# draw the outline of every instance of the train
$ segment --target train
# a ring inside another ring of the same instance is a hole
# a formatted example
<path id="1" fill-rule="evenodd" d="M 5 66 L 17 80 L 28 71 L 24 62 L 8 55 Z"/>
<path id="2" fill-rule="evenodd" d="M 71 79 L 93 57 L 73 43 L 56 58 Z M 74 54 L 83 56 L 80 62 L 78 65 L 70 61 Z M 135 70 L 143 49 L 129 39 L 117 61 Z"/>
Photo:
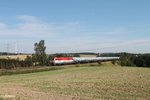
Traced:
<path id="1" fill-rule="evenodd" d="M 54 58 L 51 62 L 52 65 L 59 65 L 72 64 L 87 63 L 99 62 L 108 61 L 119 60 L 119 57 L 54 57 Z"/>

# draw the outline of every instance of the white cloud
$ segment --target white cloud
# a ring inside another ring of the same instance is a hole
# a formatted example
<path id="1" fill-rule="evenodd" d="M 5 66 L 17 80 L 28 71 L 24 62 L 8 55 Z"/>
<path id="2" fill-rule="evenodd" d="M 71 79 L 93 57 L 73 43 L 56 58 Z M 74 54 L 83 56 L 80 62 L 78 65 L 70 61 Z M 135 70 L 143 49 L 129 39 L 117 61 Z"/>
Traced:
<path id="1" fill-rule="evenodd" d="M 147 39 L 143 40 L 145 39 L 141 39 L 139 40 L 134 40 L 130 43 L 137 45 L 150 45 L 150 40 Z"/>
<path id="2" fill-rule="evenodd" d="M 123 51 L 135 53 L 141 52 L 142 53 L 149 51 L 147 50 L 150 50 L 150 40 L 141 40 L 143 39 L 135 40 L 130 40 L 126 41 L 122 40 L 114 40 L 104 39 L 106 38 L 98 40 L 97 39 L 81 38 L 72 38 L 70 39 L 65 39 L 53 42 L 54 43 L 48 43 L 48 49 L 46 49 L 50 52 L 80 52 L 88 51 L 91 52 L 125 52 Z M 143 49 L 144 48 L 146 49 Z"/>
<path id="3" fill-rule="evenodd" d="M 0 29 L 0 35 L 20 35 L 33 34 L 38 31 L 40 31 L 36 29 L 38 29 L 43 25 L 37 21 L 37 18 L 35 22 L 35 18 L 30 16 L 31 17 L 27 16 L 23 16 L 21 17 L 20 18 L 23 18 L 21 19 L 25 21 L 26 22 L 22 22 L 16 23 L 10 26 L 9 24 L 1 23 L 0 22 L 0 27 L 1 31 Z M 19 19 L 19 16 L 18 18 L 17 16 L 17 21 Z"/>
<path id="4" fill-rule="evenodd" d="M 0 23 L 0 29 L 5 29 L 6 27 L 7 26 L 3 23 Z"/>
<path id="5" fill-rule="evenodd" d="M 150 50 L 150 39 L 144 40 L 145 39 L 131 40 L 126 40 L 128 41 L 120 40 L 112 40 L 106 39 L 103 39 L 99 40 L 90 40 L 76 41 L 74 45 L 73 41 L 71 46 L 70 46 L 71 48 L 78 47 L 80 48 L 77 48 L 79 52 L 80 50 L 83 51 L 90 51 L 101 52 L 105 52 L 109 51 L 110 52 L 114 51 L 118 52 L 127 51 L 131 51 L 131 49 L 133 53 L 134 51 L 134 50 L 138 52 L 139 49 L 139 52 L 142 52 Z M 69 45 L 68 44 L 63 47 L 67 46 L 65 47 L 68 48 L 69 48 Z M 143 48 L 143 47 L 147 49 L 145 51 Z"/>
<path id="6" fill-rule="evenodd" d="M 21 37 L 26 38 L 26 41 L 22 40 L 21 42 L 25 41 L 19 47 L 24 49 L 20 50 L 20 52 L 24 50 L 28 52 L 33 52 L 33 47 L 32 47 L 35 41 L 38 42 L 37 40 L 42 39 L 46 40 L 47 49 L 48 53 L 50 53 L 55 52 L 53 53 L 62 52 L 75 52 L 90 51 L 95 52 L 120 51 L 131 50 L 135 51 L 137 50 L 133 48 L 139 48 L 144 46 L 147 47 L 147 50 L 150 50 L 150 40 L 148 39 L 137 38 L 129 39 L 123 36 L 130 36 L 129 34 L 133 32 L 123 28 L 118 28 L 110 30 L 100 31 L 90 31 L 93 30 L 97 30 L 95 29 L 88 29 L 85 24 L 82 26 L 80 22 L 76 21 L 72 22 L 60 23 L 50 23 L 42 21 L 39 17 L 25 15 L 21 15 L 16 17 L 17 22 L 19 22 L 11 26 L 8 25 L 10 24 L 2 23 L 0 21 L 0 36 L 1 40 L 3 35 L 7 40 L 11 39 L 11 36 L 15 41 L 19 41 L 21 40 L 16 40 Z"/>
<path id="7" fill-rule="evenodd" d="M 22 21 L 31 23 L 31 22 L 35 23 L 36 22 L 40 22 L 39 18 L 35 17 L 36 16 L 24 15 L 20 15 L 16 16 L 16 19 L 22 20 Z"/>
<path id="8" fill-rule="evenodd" d="M 20 15 L 15 17 L 17 22 L 18 23 L 13 24 L 10 26 L 9 24 L 5 23 L 0 23 L 0 35 L 17 35 L 22 36 L 27 35 L 25 36 L 30 35 L 34 35 L 35 37 L 37 36 L 41 37 L 46 36 L 44 37 L 49 37 L 54 34 L 58 35 L 61 34 L 65 33 L 66 34 L 70 33 L 79 29 L 80 27 L 80 23 L 76 21 L 74 22 L 58 23 L 50 23 L 42 21 L 40 18 L 34 16 L 24 15 Z"/>
<path id="9" fill-rule="evenodd" d="M 120 35 L 125 34 L 130 32 L 124 28 L 117 28 L 115 29 L 110 30 L 112 31 L 108 31 L 104 32 L 104 34 L 111 35 Z"/>

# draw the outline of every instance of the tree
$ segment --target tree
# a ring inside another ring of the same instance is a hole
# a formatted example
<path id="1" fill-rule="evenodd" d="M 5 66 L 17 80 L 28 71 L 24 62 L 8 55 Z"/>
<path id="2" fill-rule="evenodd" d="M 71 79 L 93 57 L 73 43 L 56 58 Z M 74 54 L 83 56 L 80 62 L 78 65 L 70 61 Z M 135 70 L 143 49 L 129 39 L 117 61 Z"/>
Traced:
<path id="1" fill-rule="evenodd" d="M 81 56 L 77 53 L 76 53 L 72 56 L 75 57 L 79 57 Z"/>
<path id="2" fill-rule="evenodd" d="M 27 56 L 25 60 L 26 64 L 28 67 L 33 66 L 32 56 L 31 58 L 31 56 Z"/>
<path id="3" fill-rule="evenodd" d="M 35 43 L 34 46 L 35 53 L 33 57 L 35 62 L 39 64 L 37 65 L 46 65 L 47 60 L 47 56 L 45 51 L 46 49 L 45 42 L 46 41 L 42 40 L 40 41 L 38 42 L 40 43 Z"/>

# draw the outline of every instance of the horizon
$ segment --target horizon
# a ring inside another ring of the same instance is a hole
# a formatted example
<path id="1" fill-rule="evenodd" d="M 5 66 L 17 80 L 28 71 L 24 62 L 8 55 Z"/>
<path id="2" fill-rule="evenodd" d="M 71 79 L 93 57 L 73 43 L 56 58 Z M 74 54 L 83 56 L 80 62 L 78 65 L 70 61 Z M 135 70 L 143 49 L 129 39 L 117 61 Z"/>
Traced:
<path id="1" fill-rule="evenodd" d="M 96 0 L 92 1 L 88 0 L 77 0 L 73 1 L 67 0 L 59 1 L 61 0 L 24 0 L 26 1 L 18 0 L 14 0 L 12 1 L 6 0 L 0 2 L 0 13 L 1 11 L 0 20 L 0 52 L 9 52 L 16 53 L 14 52 L 25 53 L 34 53 L 34 43 L 38 42 L 41 40 L 45 40 L 46 51 L 48 54 L 59 53 L 65 53 L 88 52 L 95 52 L 99 53 L 108 52 L 112 52 L 117 53 L 117 52 L 140 53 L 150 53 L 150 13 L 148 13 L 150 9 L 150 0 L 128 0 L 124 1 L 116 0 Z"/>
<path id="2" fill-rule="evenodd" d="M 46 53 L 47 55 L 60 54 L 86 54 L 84 55 L 88 54 L 87 55 L 92 55 L 105 54 L 115 54 L 124 53 L 137 55 L 146 54 L 150 54 L 150 53 L 139 53 L 125 52 L 100 52 L 102 53 L 96 52 L 69 52 L 67 53 L 61 52 L 59 53 Z M 30 53 L 18 53 L 20 52 L 16 53 L 12 52 L 0 52 L 0 54 L 5 55 L 5 54 L 6 53 L 6 55 L 31 55 L 35 53 L 36 52 Z M 91 54 L 91 53 L 92 53 L 93 54 Z"/>

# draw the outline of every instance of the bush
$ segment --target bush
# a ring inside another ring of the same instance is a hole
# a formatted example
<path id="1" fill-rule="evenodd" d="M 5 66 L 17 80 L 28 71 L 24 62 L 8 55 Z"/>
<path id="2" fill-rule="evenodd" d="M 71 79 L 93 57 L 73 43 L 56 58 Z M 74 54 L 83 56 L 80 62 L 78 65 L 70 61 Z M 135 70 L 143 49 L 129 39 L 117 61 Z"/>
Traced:
<path id="1" fill-rule="evenodd" d="M 21 61 L 13 59 L 0 59 L 0 69 L 15 69 L 17 67 L 29 67 L 33 65 L 34 64 L 30 61 L 29 60 Z"/>

